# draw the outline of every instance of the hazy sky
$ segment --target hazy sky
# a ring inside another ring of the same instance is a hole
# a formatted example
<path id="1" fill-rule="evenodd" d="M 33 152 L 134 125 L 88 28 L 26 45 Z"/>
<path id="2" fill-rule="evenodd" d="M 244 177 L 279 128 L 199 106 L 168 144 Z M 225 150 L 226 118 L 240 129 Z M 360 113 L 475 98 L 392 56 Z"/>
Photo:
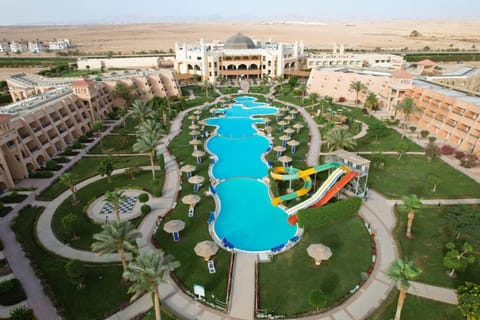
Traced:
<path id="1" fill-rule="evenodd" d="M 393 19 L 452 18 L 480 18 L 480 0 L 402 0 L 398 1 L 388 0 L 202 0 L 82 0 L 78 1 L 66 0 L 0 0 L 1 14 L 0 25 L 31 24 L 58 24 L 144 22 L 179 21 L 263 20 L 275 19 L 310 20 L 339 20 L 374 19 L 378 20 Z"/>

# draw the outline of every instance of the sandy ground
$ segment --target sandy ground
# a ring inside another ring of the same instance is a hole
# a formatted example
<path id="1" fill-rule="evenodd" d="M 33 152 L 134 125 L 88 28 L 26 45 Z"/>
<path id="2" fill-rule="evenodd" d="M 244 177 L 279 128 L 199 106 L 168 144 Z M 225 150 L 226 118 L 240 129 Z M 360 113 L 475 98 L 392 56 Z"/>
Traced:
<path id="1" fill-rule="evenodd" d="M 228 23 L 172 23 L 105 25 L 69 26 L 0 27 L 0 35 L 8 40 L 21 39 L 34 39 L 49 40 L 55 38 L 70 38 L 79 50 L 88 53 L 97 53 L 111 51 L 127 54 L 144 50 L 162 50 L 166 51 L 175 46 L 175 42 L 198 42 L 202 37 L 205 41 L 218 40 L 224 40 L 237 32 L 241 32 L 255 39 L 265 41 L 271 38 L 277 41 L 290 41 L 303 40 L 307 48 L 331 48 L 334 43 L 344 43 L 347 48 L 394 48 L 398 49 L 406 47 L 416 49 L 420 49 L 428 45 L 431 49 L 450 48 L 471 49 L 474 44 L 476 49 L 480 49 L 480 20 L 453 20 L 411 21 L 393 20 L 391 21 L 374 21 L 311 23 L 234 22 Z M 412 30 L 417 30 L 422 36 L 418 38 L 407 37 Z"/>

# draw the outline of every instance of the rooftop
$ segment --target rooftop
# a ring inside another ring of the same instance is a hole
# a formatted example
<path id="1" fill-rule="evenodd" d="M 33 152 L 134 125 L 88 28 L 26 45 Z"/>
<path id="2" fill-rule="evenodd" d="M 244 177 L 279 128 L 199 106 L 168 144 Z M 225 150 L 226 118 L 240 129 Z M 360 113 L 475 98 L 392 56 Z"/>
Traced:
<path id="1" fill-rule="evenodd" d="M 254 41 L 250 38 L 240 33 L 237 33 L 237 34 L 230 37 L 226 40 L 224 45 L 224 49 L 255 49 L 256 47 Z"/>
<path id="2" fill-rule="evenodd" d="M 468 95 L 464 92 L 443 87 L 434 83 L 421 80 L 413 80 L 413 85 L 416 86 L 433 91 L 434 92 L 463 101 L 480 106 L 480 96 L 472 96 Z"/>

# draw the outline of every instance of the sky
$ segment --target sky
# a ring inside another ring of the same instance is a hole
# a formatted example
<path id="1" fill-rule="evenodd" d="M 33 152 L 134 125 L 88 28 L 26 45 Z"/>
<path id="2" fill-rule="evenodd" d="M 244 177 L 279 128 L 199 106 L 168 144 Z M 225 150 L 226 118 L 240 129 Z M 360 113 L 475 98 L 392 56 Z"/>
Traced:
<path id="1" fill-rule="evenodd" d="M 226 21 L 234 20 L 238 21 L 255 20 L 263 21 L 270 20 L 347 21 L 364 20 L 413 19 L 441 19 L 446 18 L 459 19 L 463 18 L 474 19 L 480 18 L 480 1 L 476 0 L 334 0 L 182 0 L 84 0 L 77 1 L 67 0 L 0 0 L 0 8 L 2 12 L 0 25 L 64 24 L 163 22 Z"/>

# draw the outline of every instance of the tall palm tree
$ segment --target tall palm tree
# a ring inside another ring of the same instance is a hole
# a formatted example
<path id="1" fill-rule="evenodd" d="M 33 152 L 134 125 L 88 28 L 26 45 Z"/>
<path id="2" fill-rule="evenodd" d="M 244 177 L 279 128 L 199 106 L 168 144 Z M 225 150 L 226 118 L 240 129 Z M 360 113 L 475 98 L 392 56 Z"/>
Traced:
<path id="1" fill-rule="evenodd" d="M 372 92 L 370 92 L 367 96 L 365 102 L 365 106 L 369 112 L 369 117 L 371 117 L 371 115 L 372 111 L 377 109 L 379 105 L 379 103 L 378 98 L 376 94 Z"/>
<path id="2" fill-rule="evenodd" d="M 102 138 L 103 138 L 102 130 L 103 128 L 103 122 L 99 120 L 96 120 L 92 125 L 92 129 L 96 131 L 97 133 L 97 137 L 98 137 L 100 141 L 100 145 L 103 146 Z"/>
<path id="3" fill-rule="evenodd" d="M 404 117 L 404 122 L 402 126 L 402 138 L 404 139 L 406 135 L 407 122 L 409 121 L 409 118 L 411 114 L 412 114 L 418 109 L 414 101 L 411 97 L 406 97 L 396 104 L 394 109 L 399 110 L 403 113 Z"/>
<path id="4" fill-rule="evenodd" d="M 124 107 L 120 107 L 117 111 L 118 116 L 122 118 L 122 124 L 125 129 L 126 124 L 125 123 L 126 116 L 128 113 L 127 109 Z"/>
<path id="5" fill-rule="evenodd" d="M 128 221 L 120 221 L 116 220 L 103 224 L 101 232 L 92 237 L 97 241 L 91 244 L 92 251 L 99 253 L 100 255 L 118 252 L 120 257 L 123 269 L 123 273 L 127 271 L 127 263 L 125 255 L 128 252 L 136 253 L 138 249 L 135 244 L 135 240 L 143 235 L 137 230 L 133 224 Z"/>
<path id="6" fill-rule="evenodd" d="M 156 320 L 161 320 L 159 295 L 158 286 L 165 281 L 165 276 L 175 269 L 179 267 L 180 263 L 173 258 L 173 256 L 165 254 L 165 252 L 161 250 L 143 252 L 128 264 L 127 271 L 123 273 L 123 277 L 128 280 L 133 282 L 128 291 L 130 293 L 135 293 L 130 300 L 134 300 L 146 292 L 153 294 L 154 307 Z"/>
<path id="7" fill-rule="evenodd" d="M 149 118 L 144 124 L 137 127 L 137 140 L 132 149 L 136 152 L 148 153 L 150 161 L 152 173 L 152 176 L 155 180 L 155 173 L 154 162 L 156 151 L 155 149 L 159 143 L 160 139 L 164 136 L 163 131 L 157 123 Z"/>
<path id="8" fill-rule="evenodd" d="M 309 97 L 312 102 L 312 106 L 316 104 L 319 96 L 318 95 L 317 93 L 313 92 L 309 94 Z"/>
<path id="9" fill-rule="evenodd" d="M 210 84 L 206 79 L 203 83 L 203 87 L 204 87 L 206 94 L 207 99 L 209 95 L 208 93 L 208 90 L 210 86 Z"/>
<path id="10" fill-rule="evenodd" d="M 303 105 L 305 97 L 306 89 L 306 85 L 304 84 L 299 84 L 297 88 L 300 93 L 301 93 L 302 101 L 302 105 Z"/>
<path id="11" fill-rule="evenodd" d="M 367 86 L 360 81 L 358 80 L 356 81 L 352 81 L 350 85 L 350 89 L 355 90 L 356 94 L 356 98 L 355 103 L 359 103 L 359 92 L 367 88 Z"/>
<path id="12" fill-rule="evenodd" d="M 407 239 L 412 237 L 411 233 L 411 229 L 415 215 L 415 210 L 419 209 L 423 207 L 423 205 L 420 199 L 414 194 L 411 195 L 403 196 L 402 199 L 405 207 L 409 213 L 408 214 L 408 219 L 406 235 Z"/>
<path id="13" fill-rule="evenodd" d="M 107 191 L 105 194 L 105 201 L 113 207 L 117 221 L 120 221 L 120 206 L 127 198 L 122 192 L 112 191 Z"/>
<path id="14" fill-rule="evenodd" d="M 333 151 L 341 149 L 354 149 L 356 146 L 356 142 L 353 137 L 346 129 L 342 128 L 333 128 L 327 133 L 326 138 L 327 143 L 329 147 L 329 151 Z"/>
<path id="15" fill-rule="evenodd" d="M 71 173 L 66 172 L 61 176 L 60 177 L 60 181 L 61 183 L 69 188 L 72 194 L 72 202 L 73 204 L 77 204 L 76 191 L 75 183 L 76 177 Z"/>
<path id="16" fill-rule="evenodd" d="M 132 109 L 129 110 L 128 115 L 134 118 L 139 118 L 142 125 L 145 121 L 146 116 L 151 112 L 151 108 L 150 107 L 145 101 L 137 99 L 132 104 Z"/>
<path id="17" fill-rule="evenodd" d="M 416 278 L 421 272 L 421 270 L 415 266 L 413 262 L 408 260 L 396 259 L 392 263 L 387 271 L 387 275 L 389 278 L 397 283 L 399 291 L 400 292 L 396 311 L 394 320 L 400 320 L 403 304 L 406 298 L 407 290 L 410 286 L 410 281 Z"/>

